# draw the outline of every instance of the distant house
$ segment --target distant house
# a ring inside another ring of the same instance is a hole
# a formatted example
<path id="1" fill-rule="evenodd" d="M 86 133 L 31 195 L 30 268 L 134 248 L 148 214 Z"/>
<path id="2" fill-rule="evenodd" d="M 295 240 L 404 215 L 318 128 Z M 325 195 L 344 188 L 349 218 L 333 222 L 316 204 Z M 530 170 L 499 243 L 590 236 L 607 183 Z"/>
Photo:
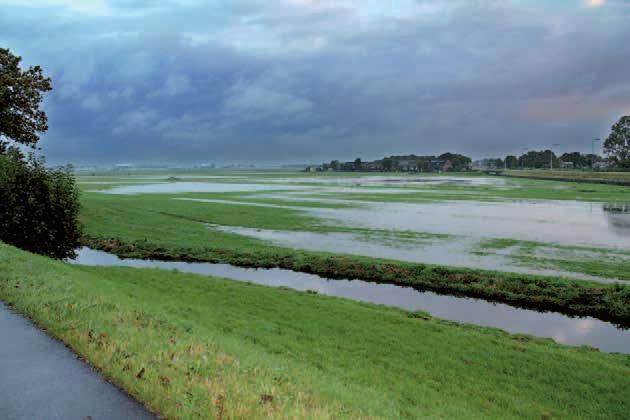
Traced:
<path id="1" fill-rule="evenodd" d="M 607 169 L 611 167 L 611 163 L 609 161 L 605 161 L 606 160 L 602 161 L 596 162 L 593 164 L 593 168 L 596 169 Z"/>
<path id="2" fill-rule="evenodd" d="M 573 169 L 574 167 L 574 163 L 572 162 L 568 162 L 560 161 L 560 168 L 563 169 Z"/>
<path id="3" fill-rule="evenodd" d="M 323 168 L 318 166 L 308 166 L 305 168 L 305 172 L 319 172 L 323 171 Z"/>
<path id="4" fill-rule="evenodd" d="M 120 171 L 125 170 L 131 170 L 135 168 L 135 165 L 133 164 L 115 164 L 114 166 L 114 170 Z"/>
<path id="5" fill-rule="evenodd" d="M 362 169 L 370 171 L 379 171 L 383 170 L 383 166 L 382 161 L 375 161 L 371 162 L 367 162 L 363 163 L 363 167 Z"/>
<path id="6" fill-rule="evenodd" d="M 398 169 L 402 171 L 418 171 L 418 164 L 416 160 L 400 159 L 402 160 L 398 160 Z"/>
<path id="7" fill-rule="evenodd" d="M 354 169 L 354 162 L 344 162 L 343 164 L 342 162 L 340 169 L 343 171 L 353 171 Z"/>
<path id="8" fill-rule="evenodd" d="M 431 155 L 417 155 L 413 154 L 388 156 L 374 161 L 363 161 L 359 158 L 353 161 L 341 162 L 335 159 L 329 163 L 324 163 L 321 170 L 326 171 L 330 170 L 347 172 L 358 171 L 390 171 L 413 172 L 441 172 L 455 169 L 460 170 L 465 170 L 470 169 L 470 158 L 462 155 L 450 153 L 446 153 L 439 156 Z M 494 161 L 500 161 L 499 158 Z"/>
<path id="9" fill-rule="evenodd" d="M 442 172 L 450 170 L 453 166 L 450 160 L 444 160 L 436 159 L 430 161 L 430 169 L 435 172 Z"/>

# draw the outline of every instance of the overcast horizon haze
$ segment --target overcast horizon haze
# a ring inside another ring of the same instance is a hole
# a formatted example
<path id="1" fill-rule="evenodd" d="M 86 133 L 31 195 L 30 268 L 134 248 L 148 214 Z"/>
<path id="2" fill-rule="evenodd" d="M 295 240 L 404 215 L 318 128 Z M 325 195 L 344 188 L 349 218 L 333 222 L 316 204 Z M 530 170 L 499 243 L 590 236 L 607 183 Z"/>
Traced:
<path id="1" fill-rule="evenodd" d="M 0 45 L 23 57 L 23 66 L 39 64 L 52 79 L 54 89 L 43 103 L 51 128 L 42 138 L 42 152 L 52 164 L 188 162 L 310 163 L 333 160 L 372 159 L 394 154 L 438 154 L 449 151 L 482 158 L 546 149 L 553 145 L 557 154 L 570 151 L 590 153 L 592 138 L 606 138 L 613 123 L 623 115 L 630 115 L 630 0 L 504 0 L 388 1 L 362 0 L 279 0 L 275 1 L 119 0 L 0 0 Z"/>

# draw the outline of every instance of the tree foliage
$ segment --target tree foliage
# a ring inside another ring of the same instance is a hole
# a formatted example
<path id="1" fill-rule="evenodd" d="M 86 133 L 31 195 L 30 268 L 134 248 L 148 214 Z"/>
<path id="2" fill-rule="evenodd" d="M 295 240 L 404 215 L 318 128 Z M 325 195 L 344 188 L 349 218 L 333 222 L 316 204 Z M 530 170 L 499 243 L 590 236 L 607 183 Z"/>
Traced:
<path id="1" fill-rule="evenodd" d="M 604 152 L 614 161 L 621 166 L 625 166 L 630 160 L 630 116 L 622 116 L 619 121 L 612 126 L 610 136 L 604 141 Z"/>
<path id="2" fill-rule="evenodd" d="M 469 157 L 459 154 L 449 153 L 445 153 L 437 157 L 440 160 L 449 160 L 452 165 L 452 170 L 458 171 L 462 170 L 469 169 L 472 161 Z"/>
<path id="3" fill-rule="evenodd" d="M 8 139 L 20 144 L 35 147 L 39 139 L 39 133 L 45 132 L 48 127 L 46 113 L 39 109 L 44 93 L 52 89 L 50 78 L 45 77 L 40 66 L 30 67 L 24 71 L 20 67 L 21 57 L 13 55 L 10 50 L 0 48 L 0 143 L 6 144 Z"/>
<path id="4" fill-rule="evenodd" d="M 31 156 L 25 159 L 17 150 L 14 149 L 0 155 L 0 240 L 28 251 L 60 259 L 74 256 L 74 251 L 78 247 L 82 231 L 78 222 L 79 202 L 79 194 L 70 168 L 58 169 L 49 169 L 45 167 L 43 160 Z"/>
<path id="5" fill-rule="evenodd" d="M 530 151 L 526 154 L 519 157 L 519 162 L 520 166 L 527 168 L 550 168 L 551 162 L 553 159 L 553 167 L 559 167 L 559 161 L 556 155 L 550 150 L 545 150 L 543 151 Z"/>
<path id="6" fill-rule="evenodd" d="M 519 162 L 518 158 L 514 155 L 508 155 L 505 159 L 505 166 L 509 169 L 515 169 L 519 167 Z"/>
<path id="7" fill-rule="evenodd" d="M 9 50 L 0 48 L 0 240 L 26 250 L 59 259 L 73 256 L 82 235 L 78 221 L 79 195 L 70 168 L 60 169 L 47 169 L 42 159 L 37 159 L 31 154 L 26 158 L 17 146 L 23 145 L 34 148 L 39 140 L 39 134 L 48 130 L 46 113 L 39 109 L 44 93 L 52 89 L 50 79 L 44 76 L 41 68 L 37 66 L 22 70 L 19 65 L 22 59 L 12 54 Z"/>
<path id="8" fill-rule="evenodd" d="M 578 152 L 573 152 L 569 153 L 565 153 L 559 158 L 563 162 L 572 162 L 575 168 L 585 168 L 592 167 L 594 163 L 601 161 L 602 159 L 601 157 L 595 154 L 582 154 Z"/>

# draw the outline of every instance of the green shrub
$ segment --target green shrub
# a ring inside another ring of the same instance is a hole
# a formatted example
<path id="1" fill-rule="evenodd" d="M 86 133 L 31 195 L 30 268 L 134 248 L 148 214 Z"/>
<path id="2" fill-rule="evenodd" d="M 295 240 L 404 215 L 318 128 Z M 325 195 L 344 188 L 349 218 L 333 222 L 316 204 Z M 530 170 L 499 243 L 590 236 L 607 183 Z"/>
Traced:
<path id="1" fill-rule="evenodd" d="M 69 168 L 54 169 L 46 168 L 43 161 L 32 156 L 25 158 L 18 150 L 0 150 L 0 241 L 10 244 L 28 251 L 59 259 L 75 256 L 74 250 L 78 247 L 82 231 L 78 222 L 79 202 L 79 193 Z"/>

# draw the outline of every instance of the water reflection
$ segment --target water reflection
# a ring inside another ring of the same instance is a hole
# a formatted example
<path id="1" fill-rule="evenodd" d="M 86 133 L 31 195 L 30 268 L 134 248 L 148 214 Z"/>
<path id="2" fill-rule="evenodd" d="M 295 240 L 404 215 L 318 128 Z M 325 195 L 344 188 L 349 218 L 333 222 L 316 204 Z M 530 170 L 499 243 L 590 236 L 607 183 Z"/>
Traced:
<path id="1" fill-rule="evenodd" d="M 110 194 L 120 194 L 124 195 L 133 194 L 170 194 L 186 192 L 194 193 L 197 192 L 245 192 L 282 190 L 287 188 L 287 186 L 281 185 L 260 184 L 205 182 L 171 182 L 169 183 L 141 184 L 137 185 L 127 185 L 113 188 L 98 192 Z M 308 188 L 303 186 L 300 188 Z"/>
<path id="2" fill-rule="evenodd" d="M 630 331 L 620 329 L 609 323 L 592 318 L 572 318 L 561 314 L 548 312 L 545 313 L 516 308 L 503 304 L 495 304 L 482 300 L 439 295 L 429 292 L 420 292 L 412 288 L 393 285 L 372 283 L 358 280 L 331 280 L 308 274 L 279 269 L 251 269 L 222 264 L 173 262 L 130 259 L 121 259 L 114 255 L 82 247 L 76 259 L 70 263 L 86 265 L 142 267 L 146 268 L 175 269 L 185 272 L 217 276 L 275 287 L 283 286 L 302 291 L 311 290 L 327 295 L 348 298 L 359 301 L 391 306 L 409 310 L 423 310 L 437 317 L 454 321 L 499 328 L 512 333 L 519 333 L 552 338 L 559 342 L 572 345 L 589 345 L 604 351 L 630 353 Z"/>
<path id="3" fill-rule="evenodd" d="M 608 203 L 603 205 L 603 210 L 609 225 L 611 231 L 618 235 L 630 237 L 630 204 L 626 203 Z"/>

